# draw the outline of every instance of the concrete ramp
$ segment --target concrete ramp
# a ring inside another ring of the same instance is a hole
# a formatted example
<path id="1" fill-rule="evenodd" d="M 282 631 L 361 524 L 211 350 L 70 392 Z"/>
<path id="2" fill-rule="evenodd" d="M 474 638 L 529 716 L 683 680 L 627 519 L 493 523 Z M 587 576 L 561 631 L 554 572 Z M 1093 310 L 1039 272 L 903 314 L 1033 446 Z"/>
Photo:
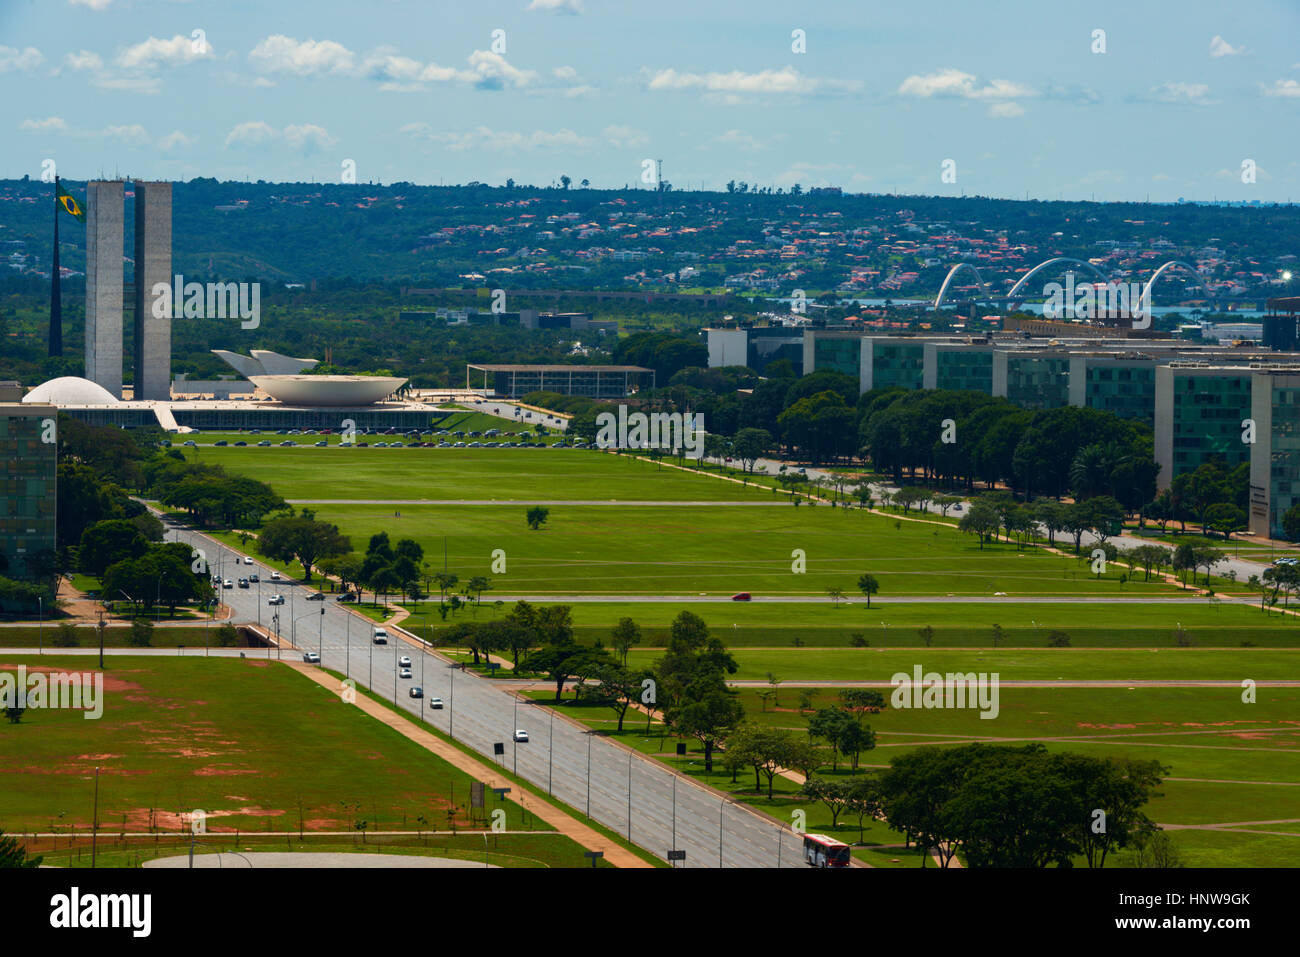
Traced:
<path id="1" fill-rule="evenodd" d="M 180 428 L 173 416 L 171 408 L 167 405 L 162 403 L 154 404 L 153 410 L 156 418 L 160 426 L 167 432 L 179 432 Z"/>

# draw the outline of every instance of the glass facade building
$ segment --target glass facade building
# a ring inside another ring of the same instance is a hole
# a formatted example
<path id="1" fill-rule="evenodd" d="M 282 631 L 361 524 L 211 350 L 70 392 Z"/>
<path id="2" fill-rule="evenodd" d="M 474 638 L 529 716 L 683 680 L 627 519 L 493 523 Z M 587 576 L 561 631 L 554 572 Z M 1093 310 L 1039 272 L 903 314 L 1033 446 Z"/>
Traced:
<path id="1" fill-rule="evenodd" d="M 11 578 L 29 578 L 36 574 L 37 564 L 52 557 L 56 547 L 57 465 L 57 408 L 45 405 L 0 404 L 0 452 L 7 466 L 3 482 L 3 505 L 0 509 L 0 553 L 5 561 L 0 575 Z"/>

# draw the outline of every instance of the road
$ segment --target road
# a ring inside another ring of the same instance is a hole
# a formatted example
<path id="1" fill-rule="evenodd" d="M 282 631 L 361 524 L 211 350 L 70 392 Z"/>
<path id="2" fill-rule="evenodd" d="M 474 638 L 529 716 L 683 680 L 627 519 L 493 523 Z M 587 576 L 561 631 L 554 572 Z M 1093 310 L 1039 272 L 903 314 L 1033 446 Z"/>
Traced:
<path id="1" fill-rule="evenodd" d="M 392 636 L 387 646 L 375 646 L 370 639 L 373 623 L 335 601 L 314 602 L 305 600 L 315 589 L 292 583 L 268 581 L 271 569 L 258 563 L 245 566 L 236 552 L 221 543 L 185 528 L 168 528 L 167 537 L 200 549 L 214 574 L 235 580 L 255 571 L 263 581 L 249 589 L 222 589 L 222 600 L 233 609 L 235 623 L 270 625 L 270 615 L 279 612 L 278 631 L 305 651 L 319 651 L 323 666 L 341 672 L 406 712 L 422 719 L 564 802 L 662 858 L 671 847 L 685 851 L 687 867 L 787 867 L 802 867 L 802 845 L 799 836 L 645 757 L 604 738 L 586 733 L 579 725 L 492 685 L 491 681 L 452 667 L 446 658 Z M 401 654 L 412 658 L 413 681 L 397 678 L 397 659 Z M 286 596 L 284 606 L 268 607 L 265 600 L 276 591 Z M 513 741 L 514 729 L 527 729 L 530 740 L 520 745 Z M 407 691 L 413 684 L 423 687 L 426 697 L 413 700 Z M 430 697 L 441 697 L 447 707 L 435 711 L 428 707 Z M 221 649 L 220 655 L 239 654 L 238 649 Z M 494 757 L 495 744 L 501 744 L 504 754 Z M 186 654 L 203 654 L 204 649 L 188 649 Z"/>

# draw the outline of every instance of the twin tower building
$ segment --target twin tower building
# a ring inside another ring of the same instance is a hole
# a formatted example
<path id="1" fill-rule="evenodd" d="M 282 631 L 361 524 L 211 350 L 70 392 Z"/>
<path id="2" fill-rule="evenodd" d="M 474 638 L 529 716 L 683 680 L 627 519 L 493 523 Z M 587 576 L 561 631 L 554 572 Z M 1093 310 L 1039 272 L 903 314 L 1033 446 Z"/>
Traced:
<path id="1" fill-rule="evenodd" d="M 123 390 L 123 348 L 125 220 L 125 181 L 90 181 L 87 186 L 86 229 L 85 376 L 121 399 Z M 134 378 L 133 399 L 170 400 L 171 318 L 154 316 L 152 290 L 157 283 L 172 284 L 172 183 L 134 181 L 134 253 L 135 273 L 133 286 Z"/>

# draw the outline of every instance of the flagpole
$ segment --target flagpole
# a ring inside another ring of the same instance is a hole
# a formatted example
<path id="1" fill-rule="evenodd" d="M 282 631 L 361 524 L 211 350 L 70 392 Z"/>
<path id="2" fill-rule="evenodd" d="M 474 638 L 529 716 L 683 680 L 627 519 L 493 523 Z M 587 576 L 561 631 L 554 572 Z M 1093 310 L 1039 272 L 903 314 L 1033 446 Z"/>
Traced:
<path id="1" fill-rule="evenodd" d="M 48 349 L 48 356 L 53 357 L 62 356 L 61 297 L 59 239 L 59 178 L 56 174 L 55 180 L 54 229 L 51 281 L 50 315 Z"/>

